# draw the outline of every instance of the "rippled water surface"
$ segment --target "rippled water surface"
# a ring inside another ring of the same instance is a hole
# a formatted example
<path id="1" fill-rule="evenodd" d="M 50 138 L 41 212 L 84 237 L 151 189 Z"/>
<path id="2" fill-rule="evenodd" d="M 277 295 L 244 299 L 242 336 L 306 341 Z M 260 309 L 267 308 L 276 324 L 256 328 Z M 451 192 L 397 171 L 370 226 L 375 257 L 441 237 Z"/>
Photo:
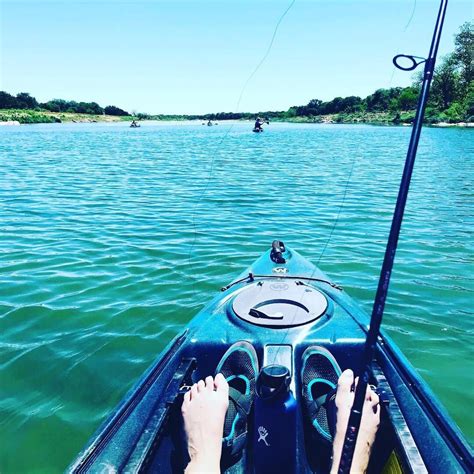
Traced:
<path id="1" fill-rule="evenodd" d="M 267 249 L 272 239 L 279 238 L 316 263 L 370 312 L 410 132 L 407 128 L 351 126 L 271 124 L 263 134 L 250 134 L 251 124 L 222 124 L 215 128 L 192 124 L 145 124 L 139 129 L 130 129 L 126 124 L 46 125 L 0 128 L 0 472 L 61 472 L 108 413 L 161 350 L 222 285 L 227 283 Z M 385 317 L 384 326 L 433 389 L 472 443 L 474 439 L 473 389 L 474 384 L 472 230 L 474 131 L 458 129 L 425 129 L 422 138 Z"/>

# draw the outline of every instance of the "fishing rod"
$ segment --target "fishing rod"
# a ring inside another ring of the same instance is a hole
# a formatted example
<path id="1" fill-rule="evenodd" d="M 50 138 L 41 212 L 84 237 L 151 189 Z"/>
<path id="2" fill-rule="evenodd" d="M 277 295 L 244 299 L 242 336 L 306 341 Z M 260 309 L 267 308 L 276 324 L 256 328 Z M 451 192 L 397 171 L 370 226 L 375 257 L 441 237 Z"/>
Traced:
<path id="1" fill-rule="evenodd" d="M 425 62 L 422 84 L 403 173 L 396 204 L 375 298 L 361 365 L 359 381 L 355 391 L 355 397 L 353 406 L 351 410 L 338 470 L 339 474 L 349 473 L 351 466 L 362 414 L 366 392 L 377 341 L 379 333 L 392 270 L 402 221 L 419 140 L 426 106 L 428 100 L 430 87 L 433 76 L 438 48 L 447 6 L 448 0 L 441 0 L 431 44 L 427 59 L 411 55 L 400 54 L 393 58 L 394 65 L 401 70 L 410 71 L 415 69 L 419 65 Z M 399 63 L 401 59 L 410 61 L 408 65 Z"/>

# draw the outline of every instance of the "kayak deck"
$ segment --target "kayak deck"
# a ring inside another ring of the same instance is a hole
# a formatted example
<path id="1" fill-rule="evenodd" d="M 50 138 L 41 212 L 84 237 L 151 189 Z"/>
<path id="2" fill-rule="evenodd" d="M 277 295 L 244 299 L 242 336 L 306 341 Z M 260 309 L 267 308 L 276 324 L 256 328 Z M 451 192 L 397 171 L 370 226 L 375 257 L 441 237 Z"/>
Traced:
<path id="1" fill-rule="evenodd" d="M 214 373 L 219 360 L 231 344 L 239 340 L 246 340 L 255 347 L 261 367 L 275 363 L 287 366 L 292 376 L 291 388 L 300 408 L 301 396 L 300 374 L 302 353 L 311 345 L 323 346 L 333 354 L 342 369 L 358 370 L 364 347 L 369 318 L 342 289 L 329 280 L 322 272 L 297 253 L 287 249 L 284 255 L 285 263 L 276 263 L 268 251 L 233 283 L 229 285 L 192 320 L 188 328 L 173 341 L 125 398 L 122 403 L 102 426 L 69 469 L 74 472 L 92 472 L 101 466 L 109 466 L 119 471 L 182 472 L 187 458 L 180 413 L 181 397 L 180 388 Z M 398 464 L 404 472 L 448 472 L 465 470 L 472 460 L 472 454 L 457 428 L 444 411 L 428 388 L 389 338 L 382 333 L 378 344 L 371 382 L 385 390 L 389 404 L 382 412 L 381 425 L 369 468 L 370 472 L 381 472 L 387 461 Z M 324 472 L 328 470 L 331 452 L 327 446 L 316 444 L 299 407 L 295 459 L 297 472 Z M 249 439 L 242 458 L 233 466 L 222 466 L 226 472 L 252 472 L 253 440 Z"/>

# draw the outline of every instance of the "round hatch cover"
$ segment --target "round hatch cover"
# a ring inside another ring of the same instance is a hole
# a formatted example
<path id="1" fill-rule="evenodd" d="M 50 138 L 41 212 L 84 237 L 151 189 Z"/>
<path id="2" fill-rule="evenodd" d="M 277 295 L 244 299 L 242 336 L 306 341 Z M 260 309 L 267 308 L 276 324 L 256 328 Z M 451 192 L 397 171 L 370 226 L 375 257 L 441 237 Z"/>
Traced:
<path id="1" fill-rule="evenodd" d="M 326 298 L 321 292 L 298 281 L 288 281 L 278 280 L 276 281 L 262 281 L 253 283 L 236 296 L 232 305 L 234 311 L 238 317 L 255 325 L 273 327 L 292 327 L 309 323 L 324 315 L 328 305 Z"/>

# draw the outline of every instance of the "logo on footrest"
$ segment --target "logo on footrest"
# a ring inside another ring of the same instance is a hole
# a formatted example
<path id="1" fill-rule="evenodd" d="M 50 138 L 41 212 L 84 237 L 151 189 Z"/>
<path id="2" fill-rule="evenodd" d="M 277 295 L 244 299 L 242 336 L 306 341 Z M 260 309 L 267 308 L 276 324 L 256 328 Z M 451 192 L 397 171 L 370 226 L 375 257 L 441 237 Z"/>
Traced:
<path id="1" fill-rule="evenodd" d="M 259 437 L 257 443 L 261 441 L 262 441 L 267 445 L 265 446 L 270 446 L 267 441 L 266 439 L 269 433 L 268 432 L 263 426 L 259 426 L 258 431 Z"/>

